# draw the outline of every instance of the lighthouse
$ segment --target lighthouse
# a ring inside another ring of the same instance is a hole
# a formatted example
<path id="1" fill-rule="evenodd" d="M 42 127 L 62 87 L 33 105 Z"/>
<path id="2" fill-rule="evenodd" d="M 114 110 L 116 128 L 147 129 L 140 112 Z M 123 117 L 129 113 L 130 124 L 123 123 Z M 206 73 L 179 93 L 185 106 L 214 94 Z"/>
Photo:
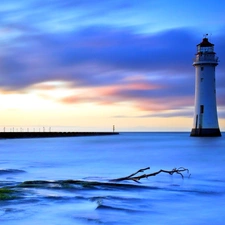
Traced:
<path id="1" fill-rule="evenodd" d="M 206 35 L 203 39 L 201 43 L 197 45 L 197 52 L 194 59 L 193 65 L 195 68 L 195 103 L 194 118 L 193 127 L 191 132 L 191 136 L 196 136 L 200 137 L 209 136 L 221 136 L 220 130 L 219 128 L 217 112 L 216 95 L 215 69 L 218 64 L 218 58 L 214 50 L 214 44 L 210 43 Z"/>

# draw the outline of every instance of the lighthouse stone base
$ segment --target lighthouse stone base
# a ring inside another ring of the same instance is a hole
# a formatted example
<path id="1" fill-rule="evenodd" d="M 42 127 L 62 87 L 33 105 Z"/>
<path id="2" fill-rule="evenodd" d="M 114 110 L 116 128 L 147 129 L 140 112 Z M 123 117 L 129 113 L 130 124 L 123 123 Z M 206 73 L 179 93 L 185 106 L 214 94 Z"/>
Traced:
<path id="1" fill-rule="evenodd" d="M 201 128 L 201 129 L 199 128 L 195 129 L 194 127 L 191 132 L 190 136 L 203 137 L 217 137 L 221 136 L 221 133 L 219 128 L 207 128 L 209 129 L 203 128 L 205 129 Z"/>

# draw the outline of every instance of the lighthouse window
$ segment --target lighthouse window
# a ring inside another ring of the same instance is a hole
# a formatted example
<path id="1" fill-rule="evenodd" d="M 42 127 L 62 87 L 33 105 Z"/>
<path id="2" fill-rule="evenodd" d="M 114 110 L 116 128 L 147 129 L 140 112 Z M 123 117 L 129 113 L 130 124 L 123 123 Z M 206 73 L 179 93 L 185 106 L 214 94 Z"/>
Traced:
<path id="1" fill-rule="evenodd" d="M 204 67 L 201 67 L 201 71 L 205 70 L 204 69 Z"/>
<path id="2" fill-rule="evenodd" d="M 204 112 L 204 105 L 200 105 L 200 113 L 203 114 Z"/>

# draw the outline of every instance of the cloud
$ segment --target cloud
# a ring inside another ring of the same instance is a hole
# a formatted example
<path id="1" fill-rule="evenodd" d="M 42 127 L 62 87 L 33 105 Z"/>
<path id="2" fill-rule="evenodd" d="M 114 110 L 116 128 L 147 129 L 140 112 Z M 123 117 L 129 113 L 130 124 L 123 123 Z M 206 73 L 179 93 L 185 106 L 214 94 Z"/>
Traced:
<path id="1" fill-rule="evenodd" d="M 88 88 L 76 94 L 76 91 L 74 91 L 75 94 L 65 97 L 61 99 L 63 103 L 71 104 L 84 103 L 93 103 L 103 105 L 122 104 L 124 103 L 132 105 L 141 111 L 149 111 L 153 112 L 166 110 L 169 109 L 181 109 L 187 106 L 193 105 L 194 99 L 188 95 L 185 96 L 185 92 L 175 95 L 176 91 L 172 91 L 165 88 L 159 84 L 147 80 L 147 77 L 141 76 L 134 76 L 133 79 L 124 80 L 123 83 L 119 84 L 100 87 L 93 87 L 90 89 Z"/>
<path id="2" fill-rule="evenodd" d="M 141 118 L 146 118 L 159 117 L 163 118 L 174 117 L 185 117 L 192 118 L 193 116 L 193 110 L 187 109 L 184 109 L 180 110 L 171 111 L 167 112 L 169 111 L 163 112 L 153 113 L 142 116 L 138 116 Z"/>
<path id="3" fill-rule="evenodd" d="M 194 69 L 191 64 L 196 50 L 195 46 L 199 41 L 192 30 L 183 28 L 167 30 L 163 32 L 144 34 L 137 34 L 134 29 L 128 28 L 117 28 L 110 26 L 89 26 L 81 29 L 59 33 L 42 32 L 35 29 L 30 29 L 26 26 L 21 26 L 17 25 L 16 29 L 21 31 L 19 35 L 14 37 L 12 42 L 6 45 L 0 55 L 0 68 L 1 72 L 0 87 L 1 89 L 18 91 L 39 83 L 58 80 L 64 82 L 69 82 L 72 88 L 77 88 L 85 90 L 82 95 L 70 95 L 60 100 L 64 103 L 71 104 L 86 102 L 93 102 L 99 104 L 114 104 L 126 101 L 132 102 L 139 110 L 150 111 L 173 109 L 177 109 L 194 105 Z M 225 105 L 224 101 L 222 97 L 224 93 L 224 77 L 221 76 L 225 65 L 221 63 L 218 75 L 218 101 L 220 105 Z M 225 44 L 224 39 L 218 38 L 216 42 L 218 53 L 225 56 L 221 49 Z"/>
<path id="4" fill-rule="evenodd" d="M 149 73 L 159 71 L 166 71 L 172 75 L 181 73 L 183 75 L 192 69 L 188 68 L 189 56 L 185 50 L 181 52 L 181 43 L 177 44 L 177 40 L 182 39 L 180 42 L 186 42 L 190 35 L 187 31 L 181 30 L 180 32 L 176 30 L 163 33 L 146 36 L 138 35 L 128 29 L 126 30 L 115 29 L 103 26 L 104 27 L 92 27 L 83 29 L 77 32 L 71 32 L 57 35 L 49 33 L 39 34 L 25 34 L 15 39 L 17 46 L 9 46 L 7 50 L 11 50 L 9 55 L 2 53 L 1 58 L 3 61 L 1 68 L 4 72 L 5 77 L 10 85 L 11 78 L 12 74 L 21 73 L 29 78 L 31 73 L 33 78 L 36 76 L 40 79 L 27 79 L 31 81 L 24 84 L 27 85 L 33 80 L 52 79 L 52 73 L 64 69 L 68 74 L 61 75 L 63 80 L 66 76 L 73 80 L 83 80 L 84 85 L 90 79 L 92 84 L 95 85 L 94 79 L 97 79 L 96 86 L 99 81 L 99 76 L 104 73 L 107 80 L 110 76 L 109 83 L 112 79 L 111 75 L 116 76 L 115 74 L 119 72 L 121 77 L 121 72 L 129 73 L 145 71 Z M 68 72 L 71 68 L 74 72 Z M 30 71 L 32 66 L 34 71 Z M 88 79 L 84 75 L 89 75 Z"/>

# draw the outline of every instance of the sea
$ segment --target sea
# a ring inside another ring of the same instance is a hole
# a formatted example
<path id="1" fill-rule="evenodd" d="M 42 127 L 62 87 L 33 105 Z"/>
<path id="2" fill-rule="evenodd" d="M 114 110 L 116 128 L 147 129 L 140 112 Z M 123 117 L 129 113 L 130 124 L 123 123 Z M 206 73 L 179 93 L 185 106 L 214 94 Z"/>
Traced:
<path id="1" fill-rule="evenodd" d="M 191 137 L 189 132 L 122 132 L 118 135 L 83 137 L 17 139 L 0 139 L 0 188 L 12 190 L 11 198 L 0 199 L 0 225 L 38 225 L 42 224 L 55 225 L 93 225 L 97 224 L 116 225 L 163 225 L 225 225 L 225 133 L 222 133 L 222 137 L 207 138 Z M 127 176 L 147 166 L 151 168 L 140 173 L 140 175 L 153 173 L 162 170 L 171 170 L 182 167 L 189 170 L 178 174 L 159 173 L 158 175 L 140 179 L 138 183 L 132 180 L 116 181 L 111 180 Z"/>

